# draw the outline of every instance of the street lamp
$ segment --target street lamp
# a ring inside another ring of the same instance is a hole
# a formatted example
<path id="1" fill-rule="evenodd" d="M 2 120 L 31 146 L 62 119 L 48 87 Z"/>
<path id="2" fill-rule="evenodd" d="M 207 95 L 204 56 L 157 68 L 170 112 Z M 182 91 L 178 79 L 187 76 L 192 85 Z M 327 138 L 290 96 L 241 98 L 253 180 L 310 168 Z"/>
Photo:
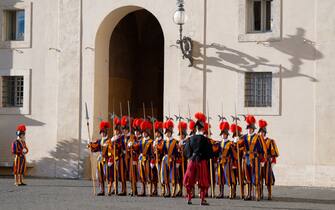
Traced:
<path id="1" fill-rule="evenodd" d="M 179 44 L 181 50 L 183 55 L 183 59 L 185 58 L 189 59 L 190 65 L 189 63 L 189 67 L 193 66 L 193 62 L 192 51 L 193 47 L 191 38 L 186 36 L 183 37 L 182 33 L 183 29 L 183 26 L 187 20 L 187 17 L 185 13 L 184 4 L 184 0 L 177 0 L 177 4 L 178 8 L 177 10 L 174 14 L 173 19 L 175 24 L 179 25 L 179 40 L 177 40 L 177 44 Z"/>

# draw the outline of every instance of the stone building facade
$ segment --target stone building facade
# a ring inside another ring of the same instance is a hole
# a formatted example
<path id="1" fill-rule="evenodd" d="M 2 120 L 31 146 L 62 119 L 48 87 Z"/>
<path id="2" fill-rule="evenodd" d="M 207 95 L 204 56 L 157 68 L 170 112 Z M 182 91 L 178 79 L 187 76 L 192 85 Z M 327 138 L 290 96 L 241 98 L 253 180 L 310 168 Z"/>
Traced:
<path id="1" fill-rule="evenodd" d="M 212 115 L 213 135 L 218 136 L 218 113 L 228 117 L 236 112 L 240 114 L 255 114 L 258 119 L 263 118 L 269 122 L 269 135 L 277 140 L 280 151 L 280 157 L 276 166 L 277 184 L 285 185 L 335 186 L 335 145 L 333 129 L 335 125 L 335 38 L 335 1 L 328 0 L 185 0 L 185 7 L 188 18 L 182 32 L 193 40 L 193 50 L 194 66 L 188 67 L 188 60 L 184 60 L 176 41 L 179 37 L 179 29 L 172 18 L 177 7 L 174 0 L 30 0 L 0 0 L 0 7 L 0 153 L 0 168 L 10 165 L 12 157 L 10 153 L 10 143 L 15 137 L 15 126 L 20 122 L 28 125 L 27 139 L 30 150 L 28 161 L 31 165 L 29 173 L 35 176 L 67 178 L 88 178 L 89 164 L 85 144 L 88 138 L 85 115 L 85 103 L 89 109 L 91 130 L 96 138 L 99 119 L 107 119 L 110 112 L 121 114 L 120 102 L 125 115 L 127 100 L 131 101 L 131 112 L 137 116 L 143 116 L 142 103 L 146 106 L 145 111 L 151 114 L 151 102 L 157 118 L 180 113 L 187 118 L 189 112 L 204 111 Z"/>

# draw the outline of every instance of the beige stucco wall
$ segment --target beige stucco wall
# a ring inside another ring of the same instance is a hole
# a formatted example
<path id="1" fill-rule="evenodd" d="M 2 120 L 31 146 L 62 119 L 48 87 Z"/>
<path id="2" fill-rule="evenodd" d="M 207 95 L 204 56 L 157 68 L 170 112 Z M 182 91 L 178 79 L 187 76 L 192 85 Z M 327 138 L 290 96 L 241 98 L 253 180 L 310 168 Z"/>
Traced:
<path id="1" fill-rule="evenodd" d="M 282 0 L 282 42 L 238 42 L 239 6 L 238 1 L 224 0 L 186 0 L 188 19 L 183 31 L 195 41 L 195 66 L 189 69 L 187 60 L 182 60 L 180 52 L 175 43 L 178 36 L 178 28 L 171 19 L 176 7 L 174 1 L 158 0 L 124 0 L 116 1 L 104 0 L 96 1 L 82 0 L 82 34 L 80 27 L 81 16 L 80 1 L 74 0 L 33 0 L 32 45 L 32 49 L 22 49 L 23 53 L 6 49 L 0 49 L 0 69 L 16 68 L 23 69 L 32 69 L 31 94 L 31 110 L 29 115 L 0 115 L 0 153 L 0 161 L 10 161 L 9 144 L 15 135 L 15 126 L 19 121 L 28 124 L 28 135 L 30 151 L 28 158 L 30 162 L 36 162 L 31 175 L 54 177 L 87 177 L 87 153 L 84 146 L 87 138 L 86 122 L 84 118 L 85 110 L 81 108 L 87 103 L 91 117 L 91 129 L 96 137 L 98 118 L 101 113 L 106 120 L 108 109 L 108 67 L 109 51 L 108 46 L 113 29 L 120 19 L 130 12 L 144 7 L 157 18 L 164 32 L 165 44 L 164 112 L 178 113 L 178 105 L 182 114 L 186 116 L 188 103 L 192 112 L 203 110 L 208 100 L 210 114 L 213 118 L 213 134 L 217 137 L 217 114 L 223 113 L 228 116 L 234 113 L 235 103 L 238 99 L 239 75 L 245 70 L 262 71 L 269 71 L 280 68 L 281 73 L 276 75 L 280 82 L 279 114 L 260 116 L 269 122 L 269 135 L 277 140 L 281 156 L 276 167 L 277 184 L 290 185 L 335 186 L 335 160 L 332 152 L 335 147 L 333 131 L 335 110 L 334 91 L 334 47 L 335 3 L 331 0 Z M 58 48 L 59 52 L 48 48 Z"/>

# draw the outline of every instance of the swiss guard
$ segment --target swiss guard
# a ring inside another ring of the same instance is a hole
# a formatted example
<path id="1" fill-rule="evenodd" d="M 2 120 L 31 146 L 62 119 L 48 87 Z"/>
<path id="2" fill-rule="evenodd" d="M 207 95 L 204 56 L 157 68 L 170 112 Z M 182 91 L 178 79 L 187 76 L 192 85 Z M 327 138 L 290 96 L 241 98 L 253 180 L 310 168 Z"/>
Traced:
<path id="1" fill-rule="evenodd" d="M 130 151 L 130 155 L 132 159 L 131 163 L 132 167 L 130 171 L 131 176 L 132 190 L 130 194 L 130 195 L 134 196 L 138 194 L 137 191 L 137 183 L 139 175 L 138 172 L 138 163 L 139 149 L 139 145 L 141 141 L 142 137 L 141 130 L 140 126 L 142 122 L 142 119 L 139 119 L 137 118 L 133 120 L 132 127 L 134 131 L 134 138 L 130 141 L 128 143 L 128 148 Z"/>
<path id="2" fill-rule="evenodd" d="M 180 121 L 178 124 L 178 142 L 179 140 L 178 146 L 179 152 L 178 157 L 176 161 L 177 174 L 178 192 L 176 195 L 178 197 L 182 197 L 183 195 L 183 178 L 186 170 L 187 162 L 187 158 L 185 158 L 184 150 L 186 141 L 187 139 L 187 123 L 183 121 Z"/>
<path id="3" fill-rule="evenodd" d="M 130 131 L 130 125 L 131 121 L 130 117 L 124 115 L 121 119 L 122 138 L 121 141 L 121 151 L 122 151 L 120 156 L 124 162 L 122 170 L 123 171 L 123 175 L 121 178 L 122 187 L 122 191 L 119 195 L 123 196 L 126 195 L 126 189 L 127 189 L 126 185 L 126 181 L 129 180 L 129 181 L 132 179 L 130 171 L 131 163 L 130 164 L 131 159 L 130 150 L 128 147 L 128 142 L 133 142 L 134 138 Z"/>
<path id="4" fill-rule="evenodd" d="M 150 177 L 150 170 L 151 170 L 150 166 L 151 160 L 153 157 L 153 141 L 150 137 L 150 133 L 152 129 L 152 125 L 149 121 L 145 120 L 144 119 L 141 123 L 140 127 L 142 132 L 142 138 L 140 142 L 138 142 L 138 150 L 140 155 L 139 156 L 138 165 L 140 178 L 142 185 L 142 192 L 137 196 L 146 196 L 146 185 L 150 183 L 150 191 L 152 190 L 152 177 Z M 149 194 L 152 195 L 152 192 Z"/>
<path id="5" fill-rule="evenodd" d="M 221 131 L 220 135 L 222 139 L 220 147 L 220 157 L 218 167 L 218 176 L 219 178 L 218 183 L 220 187 L 220 193 L 218 197 L 219 198 L 223 198 L 224 196 L 224 185 L 225 185 L 229 186 L 230 190 L 229 198 L 232 199 L 236 197 L 236 182 L 237 182 L 235 174 L 233 171 L 233 167 L 235 163 L 235 156 L 236 156 L 234 148 L 234 143 L 228 139 L 229 137 L 229 132 L 230 126 L 228 122 L 226 121 L 222 121 L 219 126 Z"/>
<path id="6" fill-rule="evenodd" d="M 164 185 L 166 189 L 166 193 L 163 197 L 171 197 L 170 182 L 171 182 L 173 188 L 172 197 L 176 197 L 176 183 L 177 177 L 176 160 L 178 157 L 178 144 L 177 140 L 172 137 L 174 126 L 173 120 L 169 120 L 165 122 L 164 121 L 165 137 L 163 150 L 164 154 L 163 160 L 162 158 L 161 180 Z"/>
<path id="7" fill-rule="evenodd" d="M 161 173 L 161 165 L 164 154 L 163 155 L 164 141 L 163 135 L 164 137 L 163 130 L 163 122 L 157 121 L 154 122 L 155 133 L 154 138 L 155 136 L 155 140 L 153 144 L 154 148 L 155 155 L 154 158 L 155 166 L 152 167 L 155 167 L 158 173 Z M 160 181 L 161 185 L 161 196 L 165 195 L 165 188 L 164 184 Z M 153 191 L 157 191 L 157 186 L 155 186 L 155 190 Z"/>
<path id="8" fill-rule="evenodd" d="M 208 164 L 209 161 L 212 157 L 212 146 L 208 138 L 204 136 L 205 129 L 204 129 L 206 121 L 206 116 L 202 113 L 196 113 L 195 117 L 197 120 L 195 126 L 196 132 L 185 145 L 185 152 L 186 156 L 189 160 L 188 167 L 187 165 L 187 170 L 184 177 L 184 185 L 187 190 L 187 200 L 188 204 L 192 204 L 192 192 L 196 183 L 197 183 L 200 190 L 201 205 L 209 205 L 209 203 L 205 200 L 205 196 L 208 191 L 210 184 L 210 180 Z"/>
<path id="9" fill-rule="evenodd" d="M 235 124 L 231 124 L 230 129 L 231 134 L 232 132 L 232 148 L 234 156 L 234 162 L 232 166 L 232 173 L 235 177 L 236 181 L 236 184 L 239 183 L 240 187 L 241 199 L 245 198 L 244 197 L 244 183 L 242 161 L 243 151 L 239 151 L 239 154 L 237 148 L 237 144 L 238 140 L 242 137 L 242 127 L 239 126 Z M 235 188 L 233 198 L 236 198 L 236 185 L 232 187 Z M 240 173 L 241 177 L 240 179 L 239 175 Z"/>
<path id="10" fill-rule="evenodd" d="M 247 115 L 245 119 L 247 126 L 246 128 L 248 133 L 241 138 L 238 142 L 237 146 L 243 151 L 243 163 L 244 179 L 247 185 L 247 195 L 244 200 L 251 200 L 252 198 L 253 187 L 255 187 L 256 195 L 256 200 L 259 201 L 260 199 L 260 195 L 261 173 L 261 168 L 260 161 L 264 154 L 265 149 L 264 145 L 259 137 L 259 135 L 255 133 L 256 125 L 255 127 L 256 121 L 255 117 L 251 115 Z"/>
<path id="11" fill-rule="evenodd" d="M 18 186 L 22 186 L 26 185 L 23 181 L 23 176 L 25 175 L 26 171 L 26 154 L 28 153 L 28 149 L 25 140 L 26 126 L 23 124 L 21 124 L 17 126 L 16 133 L 17 138 L 16 139 L 12 144 L 12 153 L 15 155 L 13 167 L 13 171 L 15 180 L 15 185 Z"/>
<path id="12" fill-rule="evenodd" d="M 114 189 L 113 194 L 117 194 L 122 196 L 126 194 L 125 190 L 126 190 L 124 185 L 125 179 L 125 163 L 123 149 L 124 139 L 122 133 L 121 126 L 121 122 L 119 118 L 118 117 L 114 117 L 113 122 L 113 131 L 114 131 L 112 139 L 111 137 L 112 147 L 112 151 L 114 158 L 113 166 L 114 176 Z M 118 182 L 121 181 L 122 185 L 122 189 L 120 193 L 118 193 Z"/>
<path id="13" fill-rule="evenodd" d="M 105 194 L 105 179 L 107 180 L 108 186 L 108 196 L 112 195 L 111 188 L 112 188 L 113 178 L 114 173 L 113 172 L 113 161 L 114 161 L 112 153 L 112 147 L 110 139 L 108 137 L 108 131 L 110 127 L 110 123 L 108 122 L 102 121 L 100 124 L 100 139 L 97 140 L 88 144 L 88 148 L 93 152 L 98 153 L 97 160 L 97 171 L 99 184 L 100 188 L 100 192 L 96 195 L 99 196 L 104 196 Z"/>
<path id="14" fill-rule="evenodd" d="M 268 200 L 272 200 L 272 186 L 273 186 L 275 182 L 275 178 L 272 168 L 273 170 L 273 165 L 276 164 L 276 160 L 279 155 L 279 153 L 275 140 L 271 139 L 267 137 L 267 122 L 264 120 L 259 120 L 259 130 L 258 132 L 261 139 L 265 144 L 266 146 L 266 153 L 265 157 L 267 157 L 262 160 L 262 166 L 261 170 L 262 176 L 261 193 L 261 197 L 263 197 L 263 184 L 265 179 L 265 185 L 267 186 L 268 194 Z"/>

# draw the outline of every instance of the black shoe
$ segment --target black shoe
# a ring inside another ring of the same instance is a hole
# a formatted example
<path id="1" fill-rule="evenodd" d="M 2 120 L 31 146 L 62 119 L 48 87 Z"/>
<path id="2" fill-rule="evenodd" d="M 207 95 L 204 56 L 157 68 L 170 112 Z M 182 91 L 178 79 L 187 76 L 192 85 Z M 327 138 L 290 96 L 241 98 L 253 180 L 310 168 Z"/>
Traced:
<path id="1" fill-rule="evenodd" d="M 110 192 L 106 195 L 111 196 L 114 194 L 111 192 Z"/>
<path id="2" fill-rule="evenodd" d="M 188 205 L 192 205 L 192 201 L 189 200 L 187 203 Z"/>
<path id="3" fill-rule="evenodd" d="M 22 182 L 20 185 L 21 186 L 25 186 L 28 185 Z"/>
<path id="4" fill-rule="evenodd" d="M 139 194 L 138 193 L 138 197 L 145 197 L 146 196 L 145 192 L 143 192 Z"/>
<path id="5" fill-rule="evenodd" d="M 243 199 L 246 201 L 248 201 L 252 200 L 251 196 L 248 196 Z"/>
<path id="6" fill-rule="evenodd" d="M 100 192 L 96 195 L 99 196 L 104 196 L 105 194 L 105 192 Z"/>
<path id="7" fill-rule="evenodd" d="M 126 192 L 120 192 L 122 193 L 118 193 L 118 196 L 126 196 Z"/>
<path id="8" fill-rule="evenodd" d="M 204 206 L 208 206 L 210 204 L 205 200 L 203 200 L 200 205 Z"/>

